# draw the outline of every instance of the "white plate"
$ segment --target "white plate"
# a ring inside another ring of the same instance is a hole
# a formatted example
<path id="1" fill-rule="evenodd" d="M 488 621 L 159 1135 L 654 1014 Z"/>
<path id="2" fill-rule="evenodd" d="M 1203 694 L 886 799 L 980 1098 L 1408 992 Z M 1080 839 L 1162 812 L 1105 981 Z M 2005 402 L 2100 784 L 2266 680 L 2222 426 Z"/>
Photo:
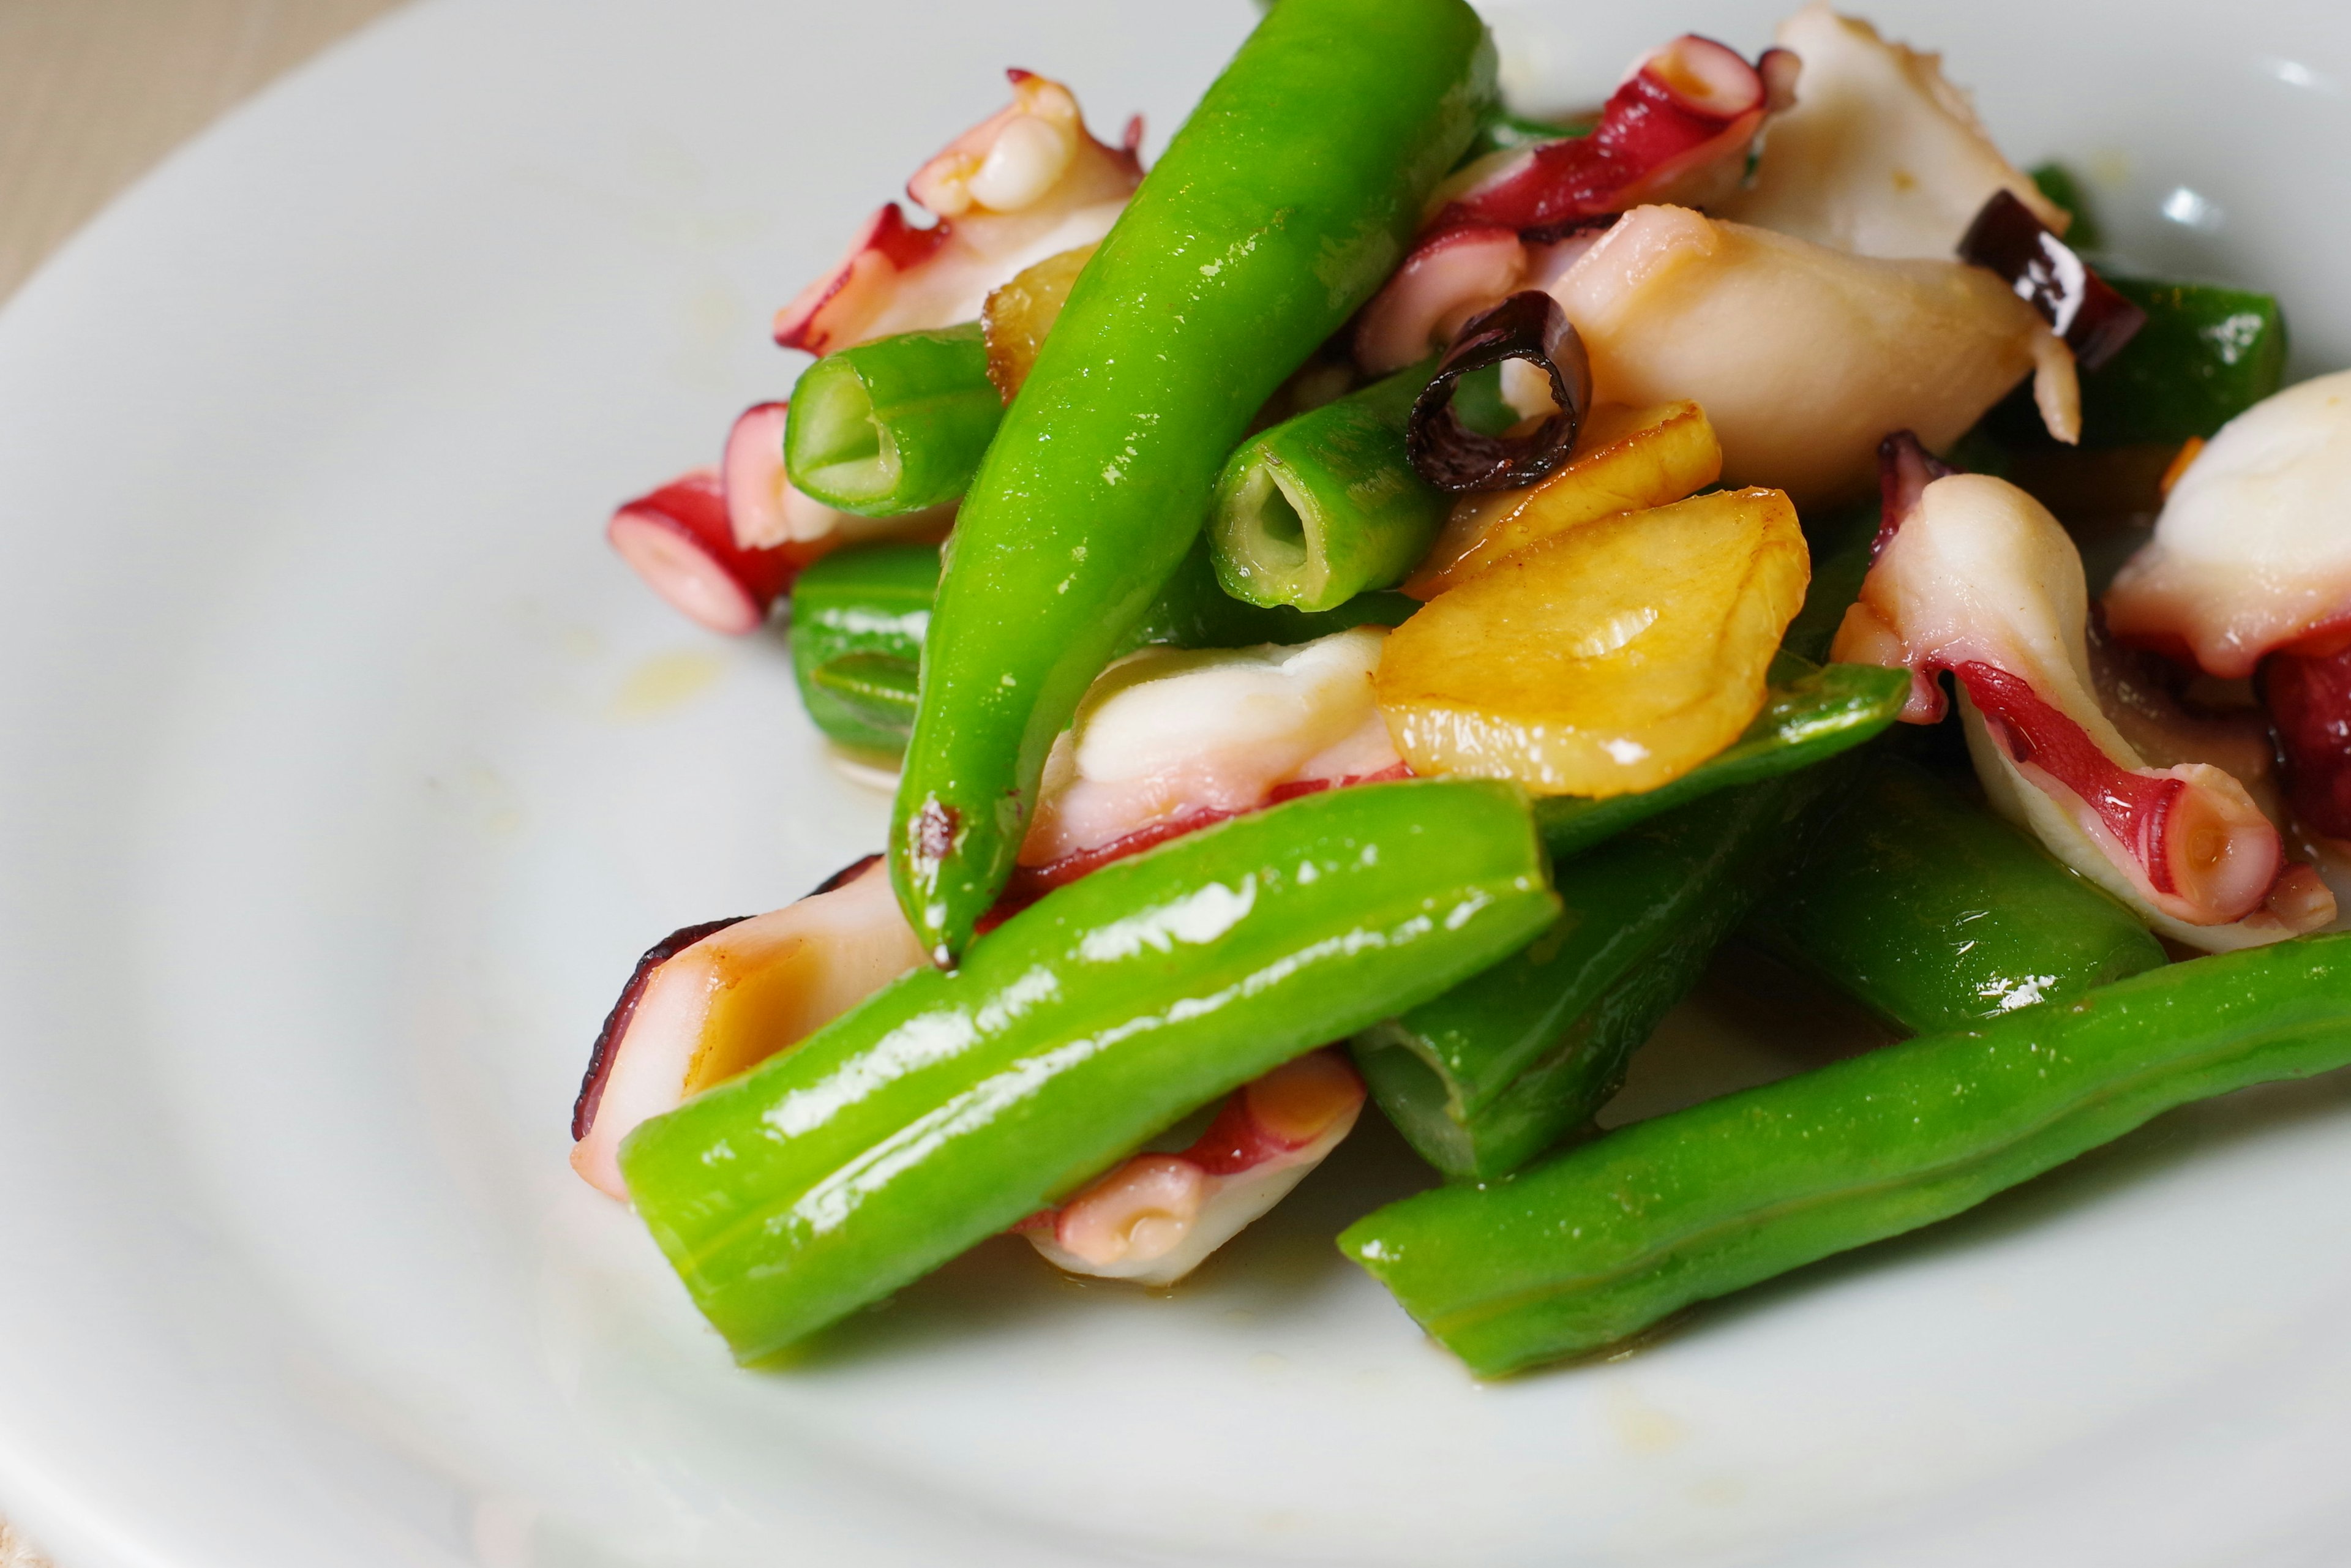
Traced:
<path id="1" fill-rule="evenodd" d="M 588 1040 L 636 951 L 682 922 L 772 906 L 878 840 L 883 804 L 820 766 L 777 646 L 701 638 L 637 589 L 598 537 L 612 502 L 715 452 L 733 411 L 789 383 L 762 323 L 925 154 L 1000 100 L 999 66 L 1024 63 L 1073 82 L 1100 126 L 1141 107 L 1162 138 L 1249 22 L 1247 5 L 434 2 L 383 24 L 206 136 L 94 225 L 0 316 L 0 1502 L 73 1568 L 444 1564 L 1049 1564 L 2285 1563 L 2338 1560 L 2351 1507 L 2351 1082 L 2267 1090 L 2184 1113 L 1959 1221 L 1747 1293 L 1635 1359 L 1479 1388 L 1326 1245 L 1331 1228 L 1405 1178 L 1374 1138 L 1172 1298 L 1058 1284 L 1012 1244 L 983 1248 L 783 1375 L 734 1371 L 632 1222 L 568 1174 L 564 1120 Z M 2020 160 L 2062 152 L 2092 172 L 2126 250 L 2148 265 L 2273 284 L 2294 313 L 2304 369 L 2350 363 L 2351 30 L 2338 4 L 1932 6 L 1912 0 L 1882 8 L 1896 31 L 1939 43 Z M 1514 6 L 1496 17 L 1537 101 L 1586 100 L 1636 48 L 1683 25 L 1760 45 L 1769 7 L 1704 0 L 1685 7 Z M 1737 1046 L 1737 1000 L 1673 1026 Z"/>

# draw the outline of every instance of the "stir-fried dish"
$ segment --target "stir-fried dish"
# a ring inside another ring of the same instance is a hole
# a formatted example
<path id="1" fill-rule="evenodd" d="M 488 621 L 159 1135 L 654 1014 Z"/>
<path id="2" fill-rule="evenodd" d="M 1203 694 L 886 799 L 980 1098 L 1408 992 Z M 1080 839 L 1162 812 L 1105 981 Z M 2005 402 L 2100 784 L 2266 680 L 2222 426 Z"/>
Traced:
<path id="1" fill-rule="evenodd" d="M 1384 1116 L 1444 1179 L 1348 1227 L 1336 1244 L 1481 1375 L 1595 1351 L 1698 1301 L 1952 1214 L 2190 1099 L 2351 1063 L 2351 936 L 2335 935 L 2351 850 L 2351 372 L 2287 387 L 2278 303 L 2244 288 L 2132 275 L 2064 170 L 2013 167 L 1930 56 L 1814 3 L 1756 60 L 1693 35 L 1650 51 L 1589 116 L 1538 121 L 1500 104 L 1488 33 L 1463 0 L 1278 0 L 1147 172 L 1138 122 L 1099 141 L 1067 86 L 1014 69 L 1011 103 L 923 163 L 841 256 L 777 314 L 775 339 L 815 361 L 734 424 L 720 458 L 620 508 L 609 539 L 665 600 L 715 632 L 752 634 L 784 616 L 806 717 L 846 757 L 897 774 L 888 841 L 794 904 L 674 932 L 645 953 L 602 1030 L 573 1117 L 578 1173 L 635 1211 L 738 1357 L 762 1358 L 1008 1231 L 1071 1273 L 1169 1285 L 1281 1198 L 1368 1115 Z M 1910 1039 L 1606 1134 L 1593 1125 L 1636 1051 L 1733 940 L 1805 969 Z"/>

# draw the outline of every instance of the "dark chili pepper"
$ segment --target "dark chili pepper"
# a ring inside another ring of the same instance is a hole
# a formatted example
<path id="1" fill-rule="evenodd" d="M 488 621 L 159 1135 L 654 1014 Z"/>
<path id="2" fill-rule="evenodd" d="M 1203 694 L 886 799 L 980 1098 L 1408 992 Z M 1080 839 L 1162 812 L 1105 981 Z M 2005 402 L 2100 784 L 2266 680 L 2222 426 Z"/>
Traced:
<path id="1" fill-rule="evenodd" d="M 1480 1375 L 1490 1376 L 1614 1343 L 1692 1302 L 1722 1295 L 1820 1259 L 1942 1219 L 2121 1135 L 2173 1106 L 2263 1082 L 2308 1076 L 2351 1063 L 2351 933 L 2315 936 L 2173 965 L 2087 993 L 2070 1005 L 2031 1008 L 1970 1031 L 1923 1037 L 1625 1127 L 1499 1182 L 1438 1188 L 1378 1210 L 1341 1235 L 1340 1249 L 1387 1285 L 1412 1315 Z"/>
<path id="2" fill-rule="evenodd" d="M 1405 432 L 1405 447 L 1412 466 L 1429 485 L 1452 493 L 1527 486 L 1552 474 L 1566 461 L 1592 399 L 1592 375 L 1583 342 L 1552 296 L 1527 289 L 1465 322 L 1412 407 Z M 1484 435 L 1463 423 L 1452 406 L 1456 383 L 1466 374 L 1513 360 L 1532 363 L 1544 371 L 1556 408 L 1534 430 L 1521 435 Z"/>
<path id="3" fill-rule="evenodd" d="M 2010 282 L 2017 295 L 2033 306 L 2073 349 L 2081 370 L 2095 371 L 2118 352 L 2145 324 L 2147 313 L 2105 281 L 2011 192 L 2001 187 L 1985 203 L 1959 245 L 1958 254 L 1963 261 L 1992 271 Z"/>
<path id="4" fill-rule="evenodd" d="M 2274 727 L 2289 800 L 2296 819 L 2320 833 L 2351 839 L 2351 645 L 2326 654 L 2307 654 L 2289 649 L 2266 656 L 2257 669 L 2261 695 Z"/>

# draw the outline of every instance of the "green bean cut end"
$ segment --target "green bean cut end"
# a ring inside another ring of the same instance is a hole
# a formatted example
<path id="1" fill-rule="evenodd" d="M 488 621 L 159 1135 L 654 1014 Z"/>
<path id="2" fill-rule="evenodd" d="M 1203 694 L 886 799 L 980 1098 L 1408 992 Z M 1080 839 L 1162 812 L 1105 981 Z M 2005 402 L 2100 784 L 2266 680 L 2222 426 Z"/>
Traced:
<path id="1" fill-rule="evenodd" d="M 1218 577 L 1228 594 L 1267 609 L 1280 604 L 1318 611 L 1330 576 L 1322 545 L 1321 519 L 1311 491 L 1294 484 L 1278 456 L 1263 451 L 1244 455 L 1218 501 L 1215 517 Z"/>
<path id="2" fill-rule="evenodd" d="M 786 467 L 792 485 L 825 505 L 854 512 L 885 502 L 900 486 L 904 470 L 893 436 L 876 416 L 871 392 L 848 358 L 837 357 L 819 361 L 802 375 L 790 401 L 785 441 Z"/>

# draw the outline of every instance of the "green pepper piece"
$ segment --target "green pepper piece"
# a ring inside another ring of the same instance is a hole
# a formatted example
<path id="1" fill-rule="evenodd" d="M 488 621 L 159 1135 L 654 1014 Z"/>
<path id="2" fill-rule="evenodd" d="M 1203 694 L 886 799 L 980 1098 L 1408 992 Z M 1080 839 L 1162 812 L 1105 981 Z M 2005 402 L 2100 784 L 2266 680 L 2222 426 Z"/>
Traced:
<path id="1" fill-rule="evenodd" d="M 1839 987 L 1883 1018 L 1907 1030 L 1930 1031 L 1963 1028 L 2035 1003 L 2064 1001 L 2168 961 L 2159 943 L 2122 904 L 2056 862 L 2031 840 L 1907 759 L 1883 755 L 1790 879 L 1784 893 L 1761 907 L 1746 928 L 1761 946 Z"/>
<path id="2" fill-rule="evenodd" d="M 1229 596 L 1259 606 L 1290 605 L 1308 612 L 1332 609 L 1366 590 L 1392 588 L 1405 578 L 1426 554 L 1451 507 L 1451 499 L 1414 471 L 1405 449 L 1405 427 L 1412 407 L 1435 368 L 1432 360 L 1283 423 L 1247 441 L 1233 454 L 1219 481 L 1208 531 L 1217 578 Z"/>
<path id="3" fill-rule="evenodd" d="M 1304 1051 L 1440 991 L 1523 944 L 1556 914 L 1523 796 L 1513 787 L 1472 781 L 1414 781 L 1329 790 L 1187 835 L 1053 892 L 975 944 L 958 971 L 914 971 L 798 1046 L 633 1132 L 620 1156 L 634 1203 L 698 1305 L 744 1360 L 757 1359 L 885 1294 L 1070 1192 L 1194 1109 Z"/>
<path id="4" fill-rule="evenodd" d="M 821 358 L 802 373 L 789 402 L 784 444 L 787 474 L 794 486 L 824 504 L 865 517 L 895 517 L 946 504 L 962 497 L 1005 413 L 1002 399 L 987 373 L 987 353 L 977 321 L 937 330 L 910 332 L 862 343 Z"/>
<path id="5" fill-rule="evenodd" d="M 1713 951 L 1795 862 L 1829 801 L 1851 783 L 1847 769 L 1831 767 L 1749 786 L 1639 824 L 1577 859 L 1554 862 L 1562 917 L 1524 950 L 1448 992 L 1356 1036 L 1356 1060 L 1383 1110 L 1417 1151 L 1450 1180 L 1487 1179 L 1509 1174 L 1583 1125 L 1622 1084 L 1628 1061 L 1664 1015 L 1694 988 Z"/>
<path id="6" fill-rule="evenodd" d="M 2033 1008 L 1970 1031 L 1923 1037 L 1624 1128 L 1499 1183 L 1437 1189 L 1375 1211 L 1340 1237 L 1341 1249 L 1386 1283 L 1413 1316 L 1483 1377 L 1604 1347 L 1679 1310 L 1835 1253 L 1940 1220 L 2127 1132 L 2168 1108 L 2255 1083 L 2309 1075 L 2351 1063 L 2351 935 L 2325 935 L 2173 965 L 2089 993 L 2070 1006 Z"/>
<path id="7" fill-rule="evenodd" d="M 2178 442 L 2213 435 L 2230 420 L 2278 390 L 2283 382 L 2288 349 L 2286 327 L 2276 298 L 2267 294 L 2207 285 L 2109 277 L 2112 286 L 2147 312 L 2147 322 L 2112 361 L 2082 379 L 2083 444 L 2086 448 Z"/>
<path id="8" fill-rule="evenodd" d="M 894 754 L 904 749 L 914 716 L 922 640 L 938 575 L 939 549 L 932 545 L 876 545 L 839 549 L 807 569 L 794 583 L 790 638 L 799 694 L 812 721 L 829 738 L 848 746 Z M 1297 644 L 1360 624 L 1396 625 L 1419 608 L 1417 602 L 1395 592 L 1364 593 L 1332 610 L 1310 614 L 1285 607 L 1261 608 L 1233 600 L 1217 586 L 1205 540 L 1200 540 L 1116 653 L 1155 643 L 1186 647 L 1243 647 L 1261 643 Z"/>
<path id="9" fill-rule="evenodd" d="M 1714 792 L 1811 767 L 1862 744 L 1891 727 L 1907 700 L 1909 673 L 1865 665 L 1834 664 L 1823 668 L 1784 650 L 1774 658 L 1765 706 L 1732 746 L 1681 777 L 1652 790 L 1600 799 L 1548 796 L 1536 803 L 1537 822 L 1555 860 L 1573 856 L 1642 821 Z"/>
<path id="10" fill-rule="evenodd" d="M 1481 23 L 1463 0 L 1281 0 L 1207 90 L 1082 272 L 966 497 L 926 643 L 922 697 L 888 841 L 893 885 L 922 945 L 941 964 L 954 961 L 1010 876 L 1051 739 L 1196 540 L 1224 462 L 1274 390 L 1377 288 L 1404 256 L 1430 193 L 1465 146 L 1492 94 L 1493 52 Z"/>

